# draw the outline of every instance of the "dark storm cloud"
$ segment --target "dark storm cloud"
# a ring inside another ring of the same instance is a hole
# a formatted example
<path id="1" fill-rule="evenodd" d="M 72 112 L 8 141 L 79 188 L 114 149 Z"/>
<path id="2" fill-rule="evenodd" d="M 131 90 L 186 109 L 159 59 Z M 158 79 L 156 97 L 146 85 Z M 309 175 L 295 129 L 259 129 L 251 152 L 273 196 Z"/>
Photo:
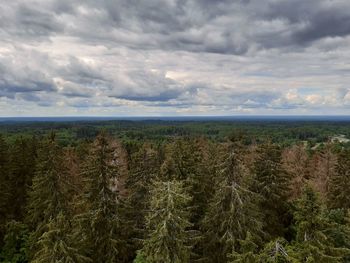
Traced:
<path id="1" fill-rule="evenodd" d="M 0 96 L 5 96 L 13 99 L 15 93 L 27 93 L 43 91 L 48 92 L 53 92 L 57 90 L 51 78 L 44 73 L 17 62 L 13 61 L 13 57 L 9 59 L 0 60 Z"/>
<path id="2" fill-rule="evenodd" d="M 271 19 L 283 19 L 289 22 L 291 28 L 295 25 L 301 25 L 300 28 L 291 31 L 291 44 L 305 44 L 326 37 L 342 37 L 350 34 L 350 14 L 348 11 L 350 7 L 350 1 L 327 1 L 311 0 L 307 1 L 299 0 L 293 1 L 276 1 L 272 4 L 270 4 L 267 13 L 267 17 Z"/>
<path id="3" fill-rule="evenodd" d="M 306 1 L 299 0 L 263 1 L 254 0 L 248 1 L 219 1 L 151 0 L 147 1 L 125 0 L 114 1 L 110 0 L 98 1 L 55 1 L 51 0 L 38 5 L 34 5 L 24 1 L 15 1 L 7 6 L 2 4 L 0 11 L 2 31 L 14 36 L 29 38 L 48 36 L 60 33 L 77 37 L 82 41 L 103 42 L 110 46 L 117 43 L 140 49 L 151 48 L 169 50 L 186 50 L 192 52 L 207 52 L 243 55 L 254 45 L 264 48 L 292 45 L 303 45 L 312 41 L 327 37 L 346 36 L 350 34 L 350 2 L 346 1 L 312 0 Z M 268 31 L 263 28 L 263 24 L 272 24 L 277 21 L 285 22 L 285 28 L 273 30 L 273 24 Z"/>
<path id="4" fill-rule="evenodd" d="M 279 1 L 260 1 L 256 0 L 248 1 L 166 1 L 154 0 L 146 1 L 112 1 L 92 2 L 84 7 L 87 9 L 80 22 L 88 28 L 94 28 L 92 36 L 88 32 L 80 31 L 86 38 L 95 39 L 101 33 L 108 43 L 120 42 L 133 48 L 152 48 L 168 50 L 184 50 L 192 52 L 206 52 L 242 55 L 255 45 L 261 48 L 292 46 L 301 46 L 315 40 L 328 37 L 345 36 L 350 33 L 350 15 L 348 11 L 350 7 L 350 2 L 342 1 L 315 0 L 305 1 L 298 0 L 292 1 L 283 0 Z M 285 23 L 284 28 L 273 28 L 276 21 Z M 262 24 L 267 24 L 270 28 L 264 29 Z"/>
<path id="5" fill-rule="evenodd" d="M 48 40 L 48 37 L 52 35 L 60 32 L 62 33 L 65 25 L 59 22 L 56 15 L 52 10 L 44 8 L 38 4 L 34 4 L 24 1 L 7 1 L 6 4 L 0 4 L 0 31 L 3 39 L 11 42 L 16 39 L 22 39 L 25 41 L 41 41 L 44 39 Z"/>

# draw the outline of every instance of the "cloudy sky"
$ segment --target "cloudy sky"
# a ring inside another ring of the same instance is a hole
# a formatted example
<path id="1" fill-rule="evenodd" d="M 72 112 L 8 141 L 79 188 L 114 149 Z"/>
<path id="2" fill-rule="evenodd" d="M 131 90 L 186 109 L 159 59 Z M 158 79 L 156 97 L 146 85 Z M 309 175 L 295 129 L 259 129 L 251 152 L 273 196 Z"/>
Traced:
<path id="1" fill-rule="evenodd" d="M 0 2 L 0 116 L 136 116 L 212 115 L 275 114 L 350 114 L 350 0 L 137 0 L 12 0 Z"/>

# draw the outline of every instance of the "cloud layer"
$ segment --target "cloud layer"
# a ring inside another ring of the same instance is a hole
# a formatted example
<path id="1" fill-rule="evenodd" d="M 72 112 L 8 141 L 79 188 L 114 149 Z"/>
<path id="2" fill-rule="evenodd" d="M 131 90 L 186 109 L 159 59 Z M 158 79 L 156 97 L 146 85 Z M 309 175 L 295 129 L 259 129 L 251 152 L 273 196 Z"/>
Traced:
<path id="1" fill-rule="evenodd" d="M 112 115 L 117 116 L 140 115 L 220 115 L 243 114 L 350 114 L 350 2 L 346 0 L 235 0 L 149 0 L 145 1 L 125 0 L 74 0 L 15 0 L 0 4 L 0 116 L 85 115 Z"/>

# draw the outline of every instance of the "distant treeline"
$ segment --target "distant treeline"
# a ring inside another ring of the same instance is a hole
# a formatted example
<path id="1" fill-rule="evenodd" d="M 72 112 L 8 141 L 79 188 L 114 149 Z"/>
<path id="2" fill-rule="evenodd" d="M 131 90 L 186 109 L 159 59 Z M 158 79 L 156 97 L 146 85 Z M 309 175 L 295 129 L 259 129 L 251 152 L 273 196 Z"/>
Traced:
<path id="1" fill-rule="evenodd" d="M 311 147 L 318 143 L 324 143 L 334 136 L 342 134 L 350 139 L 350 121 L 278 121 L 274 120 L 230 121 L 181 121 L 149 120 L 132 121 L 128 120 L 120 120 L 116 121 L 82 121 L 60 122 L 4 122 L 0 123 L 0 133 L 4 134 L 8 140 L 12 140 L 19 135 L 25 136 L 32 135 L 39 136 L 44 136 L 51 131 L 55 131 L 59 144 L 67 146 L 76 146 L 80 140 L 87 140 L 95 138 L 99 131 L 102 129 L 106 130 L 115 137 L 123 141 L 142 141 L 146 140 L 154 142 L 158 142 L 184 136 L 191 137 L 195 137 L 202 136 L 211 140 L 221 142 L 225 141 L 228 137 L 244 135 L 246 138 L 246 144 L 254 142 L 260 143 L 269 141 L 283 145 L 291 145 L 301 141 L 305 141 L 309 143 Z"/>

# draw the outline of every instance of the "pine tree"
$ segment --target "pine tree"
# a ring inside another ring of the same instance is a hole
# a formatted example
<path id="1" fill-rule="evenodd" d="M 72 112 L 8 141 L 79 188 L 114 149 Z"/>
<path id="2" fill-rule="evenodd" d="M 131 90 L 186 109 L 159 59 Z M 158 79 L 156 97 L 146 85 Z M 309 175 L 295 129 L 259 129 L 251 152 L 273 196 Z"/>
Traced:
<path id="1" fill-rule="evenodd" d="M 74 236 L 72 235 L 71 230 L 70 223 L 61 211 L 56 218 L 50 219 L 47 225 L 47 231 L 43 233 L 38 242 L 39 249 L 31 262 L 34 263 L 55 263 L 59 262 L 66 263 L 79 263 L 92 262 L 92 260 L 85 256 L 76 247 L 77 240 L 74 240 Z"/>
<path id="2" fill-rule="evenodd" d="M 266 144 L 260 146 L 257 150 L 257 157 L 254 163 L 253 168 L 255 175 L 256 184 L 253 189 L 262 196 L 261 209 L 264 213 L 264 231 L 268 234 L 273 237 L 283 236 L 284 232 L 284 226 L 288 216 L 286 215 L 288 210 L 287 198 L 289 193 L 290 177 L 282 167 L 281 164 L 281 152 L 280 148 L 272 144 Z"/>
<path id="3" fill-rule="evenodd" d="M 250 178 L 235 151 L 231 148 L 224 161 L 219 172 L 218 181 L 213 199 L 210 204 L 208 211 L 204 219 L 204 224 L 203 229 L 205 238 L 204 243 L 206 244 L 205 251 L 206 257 L 209 262 L 227 262 L 229 255 L 240 249 L 238 241 L 246 239 L 246 233 L 249 232 L 256 238 L 262 234 L 261 227 L 262 225 L 259 210 L 257 205 L 259 200 L 258 195 L 249 190 Z"/>
<path id="4" fill-rule="evenodd" d="M 125 254 L 123 241 L 121 237 L 121 221 L 118 204 L 120 201 L 118 197 L 117 181 L 120 174 L 117 158 L 118 153 L 115 148 L 113 142 L 105 133 L 101 133 L 96 139 L 93 144 L 82 171 L 86 187 L 82 202 L 82 206 L 83 212 L 77 216 L 77 223 L 79 227 L 76 234 L 83 240 L 82 246 L 88 246 L 92 252 L 90 256 L 93 262 L 109 263 L 110 262 L 121 262 Z"/>
<path id="5" fill-rule="evenodd" d="M 332 177 L 331 175 L 330 182 L 328 198 L 328 203 L 330 207 L 335 208 L 343 208 L 350 209 L 350 150 L 342 150 L 338 155 L 338 160 L 335 168 L 335 172 Z"/>
<path id="6" fill-rule="evenodd" d="M 148 238 L 144 241 L 144 245 L 138 257 L 139 263 L 143 257 L 145 262 L 154 263 L 184 263 L 189 262 L 192 243 L 193 233 L 188 229 L 192 226 L 189 221 L 188 204 L 191 199 L 184 189 L 183 183 L 174 180 L 165 182 L 159 181 L 154 183 L 154 187 L 151 191 L 151 202 L 149 215 L 147 217 L 147 221 L 146 228 L 148 232 Z"/>

